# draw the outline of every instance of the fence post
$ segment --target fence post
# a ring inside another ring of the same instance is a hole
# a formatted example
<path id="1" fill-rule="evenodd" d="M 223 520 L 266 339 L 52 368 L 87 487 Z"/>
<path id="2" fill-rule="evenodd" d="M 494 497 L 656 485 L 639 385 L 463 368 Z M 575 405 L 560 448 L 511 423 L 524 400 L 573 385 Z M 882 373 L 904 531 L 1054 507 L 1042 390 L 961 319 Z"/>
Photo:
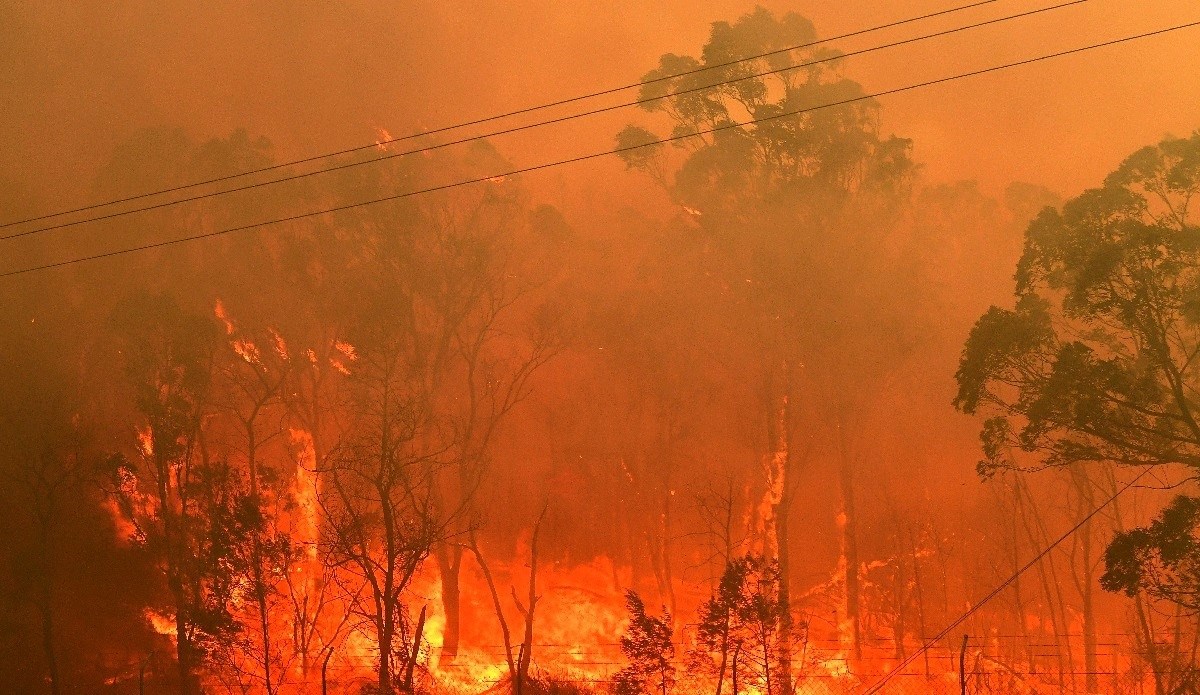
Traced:
<path id="1" fill-rule="evenodd" d="M 964 633 L 960 649 L 959 660 L 960 681 L 961 695 L 967 695 L 967 682 L 965 664 L 965 659 L 969 635 Z"/>

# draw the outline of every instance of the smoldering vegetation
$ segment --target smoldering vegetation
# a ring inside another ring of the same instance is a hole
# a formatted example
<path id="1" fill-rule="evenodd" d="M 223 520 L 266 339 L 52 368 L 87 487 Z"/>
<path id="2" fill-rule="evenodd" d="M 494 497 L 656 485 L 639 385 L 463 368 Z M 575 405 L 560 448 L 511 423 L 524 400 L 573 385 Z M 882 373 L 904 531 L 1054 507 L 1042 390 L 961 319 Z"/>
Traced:
<path id="1" fill-rule="evenodd" d="M 870 99 L 756 125 L 701 131 L 866 94 L 837 60 L 719 86 L 753 71 L 834 56 L 823 47 L 647 84 L 640 97 L 663 96 L 603 132 L 609 149 L 680 135 L 675 143 L 624 151 L 593 175 L 503 174 L 526 164 L 523 149 L 496 138 L 401 155 L 456 138 L 444 133 L 345 154 L 322 163 L 339 171 L 5 240 L 4 271 L 140 247 L 144 250 L 0 279 L 0 481 L 0 683 L 18 693 L 558 693 L 857 693 L 914 655 L 889 692 L 984 692 L 1187 692 L 1196 682 L 1194 506 L 1185 495 L 1198 444 L 1184 417 L 1196 396 L 1193 223 L 1186 213 L 1196 185 L 1197 138 L 1168 138 L 1135 154 L 1098 188 L 1073 198 L 1032 183 L 935 182 L 924 176 L 915 141 L 887 130 L 884 106 Z M 215 138 L 171 124 L 133 130 L 74 176 L 72 200 L 108 200 L 240 174 L 290 159 L 272 143 L 297 136 L 235 124 Z M 713 25 L 691 52 L 628 68 L 648 80 L 816 39 L 808 18 L 760 9 Z M 0 191 L 0 221 L 57 210 L 61 177 L 12 171 Z M 1163 320 L 1166 348 L 1145 350 L 1155 332 L 1078 277 L 1128 288 L 1115 298 Z M 981 608 L 976 603 L 1074 525 L 1079 529 Z M 1164 466 L 1135 488 L 1123 488 L 1143 464 Z M 306 173 L 312 166 L 283 167 L 244 182 Z M 1101 362 L 1062 360 L 1079 343 Z M 969 619 L 938 641 L 932 637 L 973 607 Z M 318 209 L 337 211 L 252 227 Z"/>

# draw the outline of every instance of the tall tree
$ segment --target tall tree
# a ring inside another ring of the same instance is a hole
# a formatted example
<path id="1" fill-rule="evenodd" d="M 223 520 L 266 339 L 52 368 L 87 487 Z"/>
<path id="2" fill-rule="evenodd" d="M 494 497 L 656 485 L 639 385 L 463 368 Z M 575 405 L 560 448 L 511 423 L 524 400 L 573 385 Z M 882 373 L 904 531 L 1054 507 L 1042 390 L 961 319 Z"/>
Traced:
<path id="1" fill-rule="evenodd" d="M 1016 303 L 1013 309 L 992 308 L 977 322 L 965 346 L 957 374 L 959 389 L 954 405 L 966 413 L 987 412 L 981 435 L 984 457 L 977 468 L 986 477 L 1000 470 L 1037 465 L 1070 467 L 1080 506 L 1092 506 L 1091 482 L 1082 466 L 1101 463 L 1183 466 L 1193 476 L 1200 461 L 1200 235 L 1191 213 L 1200 187 L 1200 135 L 1168 139 L 1133 153 L 1097 187 L 1065 203 L 1060 210 L 1048 207 L 1029 225 L 1016 275 Z M 1188 540 L 1194 535 L 1187 511 L 1190 498 L 1180 497 L 1151 527 L 1119 534 L 1107 550 L 1103 587 L 1181 603 L 1183 594 L 1165 590 L 1162 577 L 1187 578 Z M 1095 663 L 1095 621 L 1091 606 L 1091 525 L 1082 530 L 1084 574 L 1078 587 L 1083 598 L 1087 664 Z"/>
<path id="2" fill-rule="evenodd" d="M 403 654 L 409 653 L 405 598 L 409 585 L 441 534 L 433 506 L 431 471 L 439 445 L 427 441 L 432 397 L 418 362 L 409 351 L 421 349 L 422 343 L 408 331 L 415 327 L 404 323 L 409 314 L 397 306 L 386 307 L 386 301 L 402 300 L 403 294 L 385 291 L 377 295 L 385 305 L 363 315 L 357 331 L 350 333 L 355 343 L 346 345 L 352 404 L 347 433 L 330 461 L 321 502 L 326 519 L 323 543 L 329 556 L 365 588 L 351 607 L 368 627 L 377 649 L 376 686 L 381 695 L 393 693 L 399 682 Z"/>
<path id="3" fill-rule="evenodd" d="M 521 273 L 518 237 L 524 222 L 515 184 L 497 180 L 479 191 L 408 201 L 386 208 L 355 210 L 335 219 L 336 233 L 350 245 L 328 248 L 319 256 L 332 280 L 332 293 L 344 319 L 333 329 L 347 392 L 342 431 L 331 446 L 323 502 L 329 521 L 329 550 L 368 587 L 356 603 L 379 647 L 378 688 L 385 693 L 397 684 L 393 652 L 412 654 L 403 644 L 405 590 L 428 555 L 435 555 L 441 571 L 449 658 L 457 651 L 458 583 L 469 507 L 488 461 L 489 444 L 503 416 L 526 394 L 529 376 L 548 356 L 550 343 L 535 315 L 531 333 L 523 335 L 519 325 L 500 323 L 528 288 L 529 278 Z M 474 171 L 500 166 L 494 151 L 485 143 L 476 143 L 463 155 L 445 155 L 430 162 L 402 163 L 345 183 L 367 190 L 414 179 L 432 181 L 462 167 Z"/>
<path id="4" fill-rule="evenodd" d="M 1107 461 L 1137 465 L 1180 464 L 1194 468 L 1200 465 L 1200 427 L 1197 410 L 1200 339 L 1200 236 L 1188 213 L 1200 184 L 1200 136 L 1168 140 L 1132 154 L 1098 187 L 1066 203 L 1061 212 L 1048 207 L 1028 228 L 1024 253 L 1017 267 L 1016 308 L 992 308 L 978 321 L 965 347 L 957 376 L 960 388 L 954 404 L 965 412 L 989 411 L 982 435 L 985 457 L 980 466 L 982 473 L 1016 464 L 1011 452 L 1035 452 L 1046 465 Z"/>
<path id="5" fill-rule="evenodd" d="M 75 376 L 63 372 L 65 365 L 45 354 L 31 338 L 44 338 L 39 332 L 19 329 L 13 333 L 22 337 L 3 347 L 10 370 L 25 377 L 13 379 L 2 390 L 0 409 L 0 481 L 5 482 L 8 502 L 27 523 L 11 531 L 16 536 L 31 535 L 23 584 L 28 583 L 30 601 L 36 612 L 45 667 L 45 680 L 52 695 L 58 695 L 71 686 L 65 684 L 59 646 L 61 589 L 64 560 L 63 533 L 72 515 L 70 506 L 89 502 L 88 488 L 99 482 L 101 458 L 83 427 L 92 424 L 82 417 L 80 396 L 73 385 Z"/>
<path id="6" fill-rule="evenodd" d="M 896 294 L 895 286 L 908 280 L 891 225 L 907 192 L 914 167 L 908 156 L 909 141 L 879 133 L 876 104 L 867 99 L 837 106 L 824 105 L 864 96 L 860 85 L 838 75 L 833 63 L 816 61 L 837 56 L 824 48 L 777 52 L 766 58 L 716 67 L 747 55 L 759 55 L 816 40 L 812 22 L 792 12 L 778 18 L 760 7 L 734 23 L 715 22 L 699 58 L 667 54 L 647 76 L 640 94 L 646 110 L 666 118 L 681 157 L 661 145 L 621 151 L 626 164 L 653 177 L 706 235 L 714 270 L 721 275 L 720 301 L 730 305 L 729 319 L 744 321 L 744 335 L 756 350 L 762 474 L 766 481 L 760 524 L 766 552 L 779 560 L 785 605 L 790 602 L 789 520 L 796 468 L 809 450 L 807 443 L 819 427 L 830 431 L 839 466 L 843 503 L 843 542 L 847 568 L 845 610 L 856 652 L 859 647 L 859 598 L 855 470 L 863 453 L 855 436 L 865 409 L 886 384 L 886 377 L 912 338 L 905 302 L 915 294 Z M 630 125 L 616 136 L 619 150 L 652 142 L 657 137 L 645 128 Z M 762 124 L 734 125 L 759 118 Z"/>
<path id="7" fill-rule="evenodd" d="M 281 626 L 279 606 L 283 601 L 282 584 L 300 557 L 282 526 L 286 514 L 280 513 L 291 506 L 292 492 L 271 462 L 271 443 L 281 437 L 284 412 L 281 391 L 293 366 L 288 347 L 276 330 L 251 331 L 237 326 L 221 301 L 215 305 L 215 316 L 224 324 L 225 336 L 216 354 L 219 364 L 215 381 L 214 411 L 229 420 L 232 431 L 228 436 L 231 457 L 244 466 L 247 511 L 258 519 L 250 529 L 248 556 L 243 558 L 250 574 L 246 579 L 253 608 L 244 619 L 252 623 L 252 629 L 244 631 L 243 654 L 253 664 L 251 669 L 236 669 L 262 685 L 267 695 L 275 695 L 286 678 L 285 651 L 275 636 Z"/>
<path id="8" fill-rule="evenodd" d="M 135 456 L 118 456 L 112 474 L 122 510 L 135 528 L 139 539 L 160 563 L 170 601 L 181 692 L 190 695 L 200 692 L 200 664 L 215 650 L 223 648 L 239 628 L 230 610 L 241 579 L 246 576 L 246 543 L 263 520 L 250 501 L 244 480 L 228 462 L 212 456 L 205 434 L 205 415 L 211 412 L 210 391 L 213 372 L 215 326 L 203 316 L 185 310 L 167 296 L 140 294 L 127 299 L 115 309 L 111 322 L 120 341 L 126 374 L 141 422 L 135 424 L 138 436 Z"/>

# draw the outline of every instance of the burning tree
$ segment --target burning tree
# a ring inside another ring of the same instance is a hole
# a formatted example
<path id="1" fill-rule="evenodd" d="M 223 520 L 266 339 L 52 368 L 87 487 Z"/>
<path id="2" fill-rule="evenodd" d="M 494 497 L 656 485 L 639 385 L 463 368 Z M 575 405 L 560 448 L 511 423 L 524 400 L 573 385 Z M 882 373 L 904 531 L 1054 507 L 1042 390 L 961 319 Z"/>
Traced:
<path id="1" fill-rule="evenodd" d="M 1033 232 L 1021 278 L 1031 287 L 1012 314 L 1053 336 L 1045 345 L 972 347 L 967 362 L 984 371 L 1011 359 L 1012 372 L 959 373 L 1010 405 L 1011 440 L 1068 465 L 1069 494 L 1019 484 L 973 518 L 929 495 L 919 518 L 855 507 L 861 491 L 876 500 L 882 477 L 863 475 L 870 455 L 912 488 L 912 455 L 953 453 L 954 441 L 896 382 L 924 307 L 907 227 L 935 223 L 946 235 L 922 244 L 952 252 L 926 265 L 950 264 L 953 292 L 988 291 L 976 274 L 993 249 L 992 199 L 967 183 L 935 190 L 934 223 L 906 204 L 912 171 L 907 142 L 880 132 L 877 107 L 816 48 L 731 64 L 731 59 L 813 41 L 816 32 L 804 18 L 761 11 L 715 26 L 697 56 L 664 56 L 643 87 L 649 120 L 680 145 L 623 151 L 627 164 L 656 180 L 670 204 L 664 217 L 640 194 L 614 214 L 567 193 L 582 227 L 578 236 L 549 205 L 530 211 L 526 192 L 487 142 L 398 156 L 394 141 L 335 156 L 334 173 L 295 168 L 298 178 L 101 222 L 106 234 L 67 236 L 34 250 L 40 263 L 100 245 L 157 247 L 106 262 L 130 265 L 74 264 L 24 296 L 61 282 L 84 323 L 108 315 L 115 285 L 166 288 L 172 298 L 135 296 L 112 314 L 134 412 L 126 412 L 85 329 L 46 354 L 67 376 L 9 366 L 0 395 L 0 471 L 9 476 L 0 521 L 16 521 L 0 565 L 0 616 L 1 679 L 15 690 L 132 689 L 140 676 L 159 677 L 145 642 L 175 647 L 183 690 L 287 695 L 320 690 L 412 691 L 418 670 L 437 661 L 439 689 L 472 680 L 540 692 L 567 686 L 538 674 L 557 668 L 583 683 L 609 674 L 624 588 L 630 618 L 618 691 L 664 695 L 685 688 L 781 695 L 822 689 L 803 666 L 853 660 L 862 641 L 891 640 L 865 657 L 903 660 L 928 628 L 951 620 L 980 585 L 1019 567 L 1026 549 L 1045 546 L 1055 520 L 1083 520 L 1101 484 L 1083 460 L 1087 445 L 1125 462 L 1196 461 L 1194 344 L 1194 146 L 1171 141 Z M 1179 629 L 1168 646 L 1153 629 L 1153 602 L 1174 602 L 1180 617 L 1196 610 L 1200 501 L 1185 495 L 1147 528 L 1128 530 L 1110 549 L 1106 586 L 1134 594 L 1141 630 L 1137 647 L 1157 672 L 1184 673 L 1192 657 Z M 1009 624 L 1026 639 L 1052 630 L 1066 650 L 1012 658 L 1015 664 L 1059 659 L 1059 690 L 1072 686 L 1070 631 L 1082 624 L 1090 691 L 1097 668 L 1093 532 L 1074 535 L 1069 560 L 1053 554 L 1012 587 L 1015 607 L 993 602 L 970 623 L 975 670 Z M 136 196 L 164 185 L 189 198 L 192 183 L 270 165 L 270 143 L 242 132 L 200 146 L 175 129 L 139 134 L 104 171 L 104 197 Z M 565 369 L 552 373 L 540 408 L 511 439 L 498 435 L 560 343 L 559 317 L 544 308 L 564 267 L 575 277 L 565 300 L 587 330 Z M 129 440 L 109 471 L 120 518 L 84 490 L 91 458 L 85 434 Z M 98 577 L 65 569 L 106 565 L 78 547 L 98 535 L 151 564 Z M 73 606 L 105 609 L 115 593 L 136 618 L 113 626 L 118 645 L 94 659 L 85 646 L 110 627 Z M 551 524 L 521 525 L 544 456 L 550 463 L 546 494 L 562 512 Z M 813 658 L 799 608 L 837 633 L 837 658 Z M 1114 288 L 1139 287 L 1125 304 L 1073 294 L 1117 266 Z M 477 597 L 491 595 L 504 651 L 491 651 Z M 1092 227 L 1117 236 L 1150 232 L 1145 243 L 1088 248 Z M 442 646 L 436 658 L 422 638 L 427 601 Z M 617 136 L 621 147 L 651 142 L 651 131 L 631 127 Z M 701 583 L 710 595 L 687 630 L 681 624 Z M 104 403 L 103 412 L 79 412 L 72 389 Z M 912 388 L 945 386 L 914 368 Z M 693 674 L 676 672 L 685 635 Z M 1091 364 L 1066 348 L 1079 343 L 1101 356 Z M 135 581 L 148 574 L 156 595 L 146 601 Z M 806 535 L 837 514 L 837 533 Z M 156 242 L 211 231 L 201 243 Z M 281 217 L 260 230 L 217 231 Z M 695 510 L 679 502 L 708 485 Z M 1195 688 L 1186 675 L 1159 689 Z M 1156 361 L 1159 340 L 1174 366 Z M 11 325 L 34 318 L 5 312 Z"/>
<path id="2" fill-rule="evenodd" d="M 250 529 L 248 555 L 243 559 L 248 571 L 245 588 L 250 598 L 238 618 L 252 628 L 243 631 L 238 654 L 230 656 L 237 662 L 247 660 L 248 664 L 234 663 L 233 669 L 241 679 L 261 684 L 267 695 L 274 695 L 286 680 L 288 663 L 293 656 L 282 642 L 284 593 L 280 589 L 302 556 L 303 549 L 297 547 L 283 526 L 292 501 L 292 492 L 278 468 L 271 463 L 272 443 L 281 438 L 285 413 L 282 391 L 294 366 L 285 342 L 275 329 L 255 331 L 237 327 L 221 301 L 216 302 L 215 317 L 225 326 L 225 337 L 216 356 L 218 366 L 213 398 L 215 412 L 229 421 L 231 431 L 226 436 L 231 457 L 236 458 L 245 481 L 248 512 L 261 520 Z"/>
<path id="3" fill-rule="evenodd" d="M 412 651 L 405 597 L 406 590 L 442 532 L 434 511 L 432 479 L 439 447 L 433 441 L 430 385 L 413 351 L 422 349 L 400 307 L 387 304 L 405 295 L 381 291 L 376 311 L 365 314 L 354 335 L 353 361 L 349 382 L 352 413 L 348 428 L 324 475 L 328 487 L 320 498 L 326 519 L 323 543 L 332 562 L 345 570 L 346 595 L 353 598 L 351 607 L 370 631 L 376 650 L 377 689 L 381 693 L 393 693 Z"/>
<path id="4" fill-rule="evenodd" d="M 136 538 L 159 561 L 170 598 L 171 619 L 182 692 L 199 693 L 198 667 L 212 653 L 225 647 L 240 628 L 230 609 L 238 587 L 248 571 L 249 543 L 264 521 L 239 473 L 226 461 L 211 456 L 203 422 L 209 413 L 215 336 L 211 322 L 178 306 L 173 300 L 162 296 L 138 295 L 121 304 L 113 314 L 113 325 L 121 339 L 126 371 L 141 418 L 135 457 L 118 456 L 113 470 L 115 490 L 122 510 L 135 529 Z"/>
<path id="5" fill-rule="evenodd" d="M 321 412 L 322 387 L 316 379 L 347 380 L 353 394 L 347 403 L 333 403 L 333 410 L 363 411 L 364 378 L 372 380 L 377 399 L 387 391 L 393 403 L 389 416 L 404 419 L 407 452 L 420 462 L 422 485 L 428 485 L 428 511 L 439 531 L 432 547 L 442 585 L 441 596 L 446 621 L 441 658 L 448 663 L 456 656 L 460 631 L 459 578 L 474 498 L 491 463 L 492 443 L 505 416 L 530 393 L 532 375 L 556 353 L 561 343 L 555 312 L 545 309 L 547 288 L 559 270 L 545 247 L 544 218 L 554 210 L 543 207 L 530 213 L 518 181 L 494 180 L 478 190 L 449 192 L 380 209 L 362 209 L 337 216 L 330 227 L 292 239 L 287 271 L 318 292 L 328 327 L 314 351 L 319 364 L 331 344 L 341 375 L 305 369 L 298 379 L 294 413 L 313 438 L 316 459 L 328 458 L 346 432 L 326 431 L 337 418 Z M 472 177 L 507 166 L 488 142 L 478 141 L 461 153 L 443 153 L 345 173 L 343 184 L 349 188 L 383 193 L 417 180 L 433 183 L 449 176 Z M 377 405 L 373 417 L 383 417 Z"/>
<path id="6" fill-rule="evenodd" d="M 764 553 L 778 560 L 784 606 L 789 604 L 791 574 L 789 521 L 796 469 L 808 455 L 817 432 L 824 428 L 838 465 L 843 511 L 842 537 L 846 571 L 844 611 L 852 647 L 858 655 L 861 634 L 855 472 L 864 453 L 858 435 L 862 418 L 915 338 L 911 319 L 918 295 L 894 227 L 914 171 L 907 140 L 880 135 L 874 102 L 862 98 L 861 86 L 840 76 L 829 61 L 838 55 L 826 49 L 779 51 L 785 47 L 810 44 L 817 38 L 811 21 L 792 13 L 778 18 L 761 8 L 734 23 L 716 22 L 699 58 L 667 54 L 647 76 L 640 94 L 645 110 L 665 116 L 683 160 L 677 163 L 665 146 L 638 147 L 657 140 L 653 132 L 631 125 L 617 135 L 617 149 L 627 165 L 653 177 L 704 233 L 714 269 L 722 277 L 719 301 L 730 306 L 729 319 L 741 322 L 743 339 L 756 357 L 758 450 L 765 484 L 758 530 Z M 731 59 L 774 52 L 767 58 L 728 64 Z M 902 283 L 911 289 L 901 300 L 894 288 Z M 791 692 L 784 669 L 782 692 Z M 746 116 L 761 123 L 739 124 Z"/>
<path id="7" fill-rule="evenodd" d="M 378 653 L 377 688 L 386 693 L 398 685 L 396 659 L 410 672 L 421 635 L 406 633 L 405 593 L 423 561 L 432 554 L 438 559 L 446 621 L 444 658 L 453 659 L 459 638 L 458 581 L 474 496 L 488 462 L 490 443 L 503 417 L 528 393 L 530 376 L 555 350 L 553 320 L 536 312 L 522 313 L 513 307 L 538 283 L 521 263 L 529 258 L 520 233 L 525 227 L 516 190 L 501 181 L 477 195 L 407 203 L 385 211 L 359 211 L 339 219 L 337 232 L 351 244 L 322 256 L 328 271 L 356 277 L 354 286 L 335 286 L 334 292 L 350 319 L 337 329 L 340 370 L 347 387 L 339 427 L 327 449 L 321 503 L 326 516 L 327 550 L 336 565 L 349 572 L 348 594 L 369 628 Z M 436 164 L 483 167 L 495 152 L 482 142 L 473 147 L 465 164 L 449 156 Z M 434 176 L 429 163 L 416 163 L 394 173 L 398 176 Z M 527 333 L 516 320 L 529 317 Z"/>

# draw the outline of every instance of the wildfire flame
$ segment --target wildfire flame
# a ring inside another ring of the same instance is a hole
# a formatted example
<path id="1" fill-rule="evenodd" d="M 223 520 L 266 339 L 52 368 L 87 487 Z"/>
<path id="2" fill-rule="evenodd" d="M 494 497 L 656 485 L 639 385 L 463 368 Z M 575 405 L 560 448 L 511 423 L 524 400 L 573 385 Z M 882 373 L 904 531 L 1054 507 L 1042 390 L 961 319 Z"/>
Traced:
<path id="1" fill-rule="evenodd" d="M 156 633 L 174 638 L 178 637 L 176 622 L 174 617 L 159 612 L 153 609 L 147 608 L 143 613 L 149 624 Z"/>
<path id="2" fill-rule="evenodd" d="M 154 454 L 153 433 L 148 424 L 146 427 L 137 429 L 136 433 L 137 437 L 139 454 L 147 458 L 151 458 Z"/>
<path id="3" fill-rule="evenodd" d="M 391 142 L 395 139 L 390 133 L 389 131 L 381 127 L 377 126 L 375 127 L 376 137 L 375 144 L 378 149 L 382 151 L 387 151 Z"/>
<path id="4" fill-rule="evenodd" d="M 227 335 L 232 335 L 235 329 L 235 327 L 232 321 L 229 317 L 223 302 L 218 298 L 215 302 L 214 307 L 214 314 L 219 321 L 221 321 L 224 326 Z"/>

